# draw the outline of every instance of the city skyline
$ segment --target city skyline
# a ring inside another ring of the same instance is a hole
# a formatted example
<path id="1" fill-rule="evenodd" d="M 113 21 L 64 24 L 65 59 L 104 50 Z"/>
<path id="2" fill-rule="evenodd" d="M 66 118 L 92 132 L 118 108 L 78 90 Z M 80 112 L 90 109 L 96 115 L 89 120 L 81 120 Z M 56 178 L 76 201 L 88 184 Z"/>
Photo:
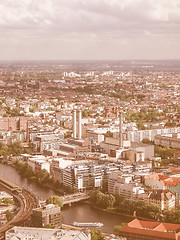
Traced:
<path id="1" fill-rule="evenodd" d="M 145 59 L 149 60 L 166 59 L 180 59 L 180 27 L 180 5 L 178 0 L 160 0 L 156 1 L 152 0 L 130 0 L 126 1 L 118 0 L 110 0 L 112 1 L 100 0 L 87 1 L 79 0 L 63 0 L 59 1 L 55 0 L 41 0 L 37 1 L 29 0 L 24 1 L 20 0 L 15 2 L 11 1 L 1 1 L 0 6 L 1 11 L 0 22 L 0 47 L 1 55 L 0 60 L 98 60 L 129 60 L 134 59 L 141 60 Z"/>

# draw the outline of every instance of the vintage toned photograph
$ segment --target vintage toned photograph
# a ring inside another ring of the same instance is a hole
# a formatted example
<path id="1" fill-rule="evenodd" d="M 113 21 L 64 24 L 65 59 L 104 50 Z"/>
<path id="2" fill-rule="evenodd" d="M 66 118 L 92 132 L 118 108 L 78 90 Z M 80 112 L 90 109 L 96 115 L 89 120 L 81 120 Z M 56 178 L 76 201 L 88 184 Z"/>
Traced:
<path id="1" fill-rule="evenodd" d="M 180 240 L 180 0 L 0 0 L 0 240 Z"/>

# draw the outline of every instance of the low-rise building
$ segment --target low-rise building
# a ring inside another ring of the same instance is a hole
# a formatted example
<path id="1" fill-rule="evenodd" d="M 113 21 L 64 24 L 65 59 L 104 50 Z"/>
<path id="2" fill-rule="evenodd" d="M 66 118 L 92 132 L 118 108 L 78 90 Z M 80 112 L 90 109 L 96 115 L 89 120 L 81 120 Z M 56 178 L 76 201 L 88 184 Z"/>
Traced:
<path id="1" fill-rule="evenodd" d="M 144 221 L 136 219 L 134 219 L 122 228 L 121 229 L 119 235 L 126 238 L 128 240 L 175 240 L 179 239 L 180 233 L 180 224 L 175 224 L 158 222 Z"/>
<path id="2" fill-rule="evenodd" d="M 91 240 L 91 236 L 89 231 L 87 230 L 68 230 L 56 229 L 42 228 L 22 227 L 14 227 L 5 232 L 5 240 L 43 240 L 75 240 L 79 239 L 84 240 Z"/>

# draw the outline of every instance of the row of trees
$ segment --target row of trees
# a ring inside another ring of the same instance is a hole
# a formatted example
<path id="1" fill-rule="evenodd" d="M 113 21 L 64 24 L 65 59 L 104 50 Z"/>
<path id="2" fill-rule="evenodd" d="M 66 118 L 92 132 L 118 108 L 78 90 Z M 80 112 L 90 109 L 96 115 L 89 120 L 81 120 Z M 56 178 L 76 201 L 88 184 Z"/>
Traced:
<path id="1" fill-rule="evenodd" d="M 143 139 L 143 141 L 141 142 L 148 144 L 154 145 L 154 149 L 155 155 L 161 157 L 162 161 L 161 159 L 161 165 L 163 166 L 167 166 L 169 164 L 179 164 L 178 161 L 179 160 L 174 159 L 174 154 L 176 150 L 172 148 L 161 146 L 155 145 L 153 141 L 151 141 L 148 139 Z"/>
<path id="2" fill-rule="evenodd" d="M 29 151 L 23 148 L 23 147 L 20 142 L 16 142 L 8 144 L 3 144 L 1 141 L 0 143 L 0 155 L 10 155 L 17 156 L 23 153 L 29 153 Z"/>
<path id="3" fill-rule="evenodd" d="M 142 201 L 128 200 L 119 196 L 114 196 L 111 194 L 103 194 L 101 191 L 97 190 L 92 192 L 90 197 L 91 203 L 97 207 L 105 209 L 110 208 L 122 213 L 126 214 L 133 215 L 133 212 L 136 211 L 137 216 L 145 217 L 146 218 L 155 219 L 159 218 L 161 212 L 159 206 L 154 204 L 147 205 L 144 201 Z"/>
<path id="4" fill-rule="evenodd" d="M 136 212 L 137 216 L 140 216 L 145 218 L 154 219 L 158 219 L 160 215 L 161 211 L 159 206 L 154 204 L 150 204 L 148 205 L 143 201 L 139 201 L 127 199 L 117 196 L 116 197 L 116 202 L 115 204 L 117 211 L 123 213 L 132 215 L 134 211 Z"/>
<path id="5" fill-rule="evenodd" d="M 178 209 L 176 210 L 166 211 L 164 215 L 165 217 L 165 222 L 175 223 L 176 224 L 180 224 L 180 209 Z"/>
<path id="6" fill-rule="evenodd" d="M 52 183 L 52 179 L 50 177 L 48 172 L 44 169 L 40 171 L 36 172 L 33 171 L 32 167 L 31 167 L 26 163 L 28 162 L 22 162 L 18 160 L 15 160 L 14 162 L 14 166 L 21 176 L 26 177 L 30 180 L 35 182 L 39 184 L 39 185 L 43 185 L 48 183 Z"/>
<path id="7" fill-rule="evenodd" d="M 122 227 L 123 228 L 126 224 L 127 223 L 122 223 L 119 225 L 115 226 L 113 231 L 114 233 L 114 234 L 118 235 Z"/>
<path id="8" fill-rule="evenodd" d="M 4 109 L 6 112 L 6 114 L 4 114 L 4 117 L 13 116 L 11 117 L 18 116 L 24 116 L 24 114 L 22 113 L 20 113 L 20 108 L 16 107 L 16 108 L 11 109 L 8 107 L 4 108 Z"/>
<path id="9" fill-rule="evenodd" d="M 69 193 L 73 193 L 74 191 L 74 189 L 72 189 L 69 187 L 63 186 L 63 185 L 59 183 L 59 181 L 54 182 L 54 181 L 50 176 L 48 172 L 44 169 L 40 171 L 36 172 L 34 172 L 31 166 L 29 166 L 27 162 L 23 162 L 16 159 L 13 163 L 14 166 L 18 172 L 22 177 L 26 177 L 27 179 L 36 183 L 40 185 L 41 186 L 45 186 L 45 185 L 53 189 L 62 189 L 62 191 Z"/>
<path id="10" fill-rule="evenodd" d="M 154 145 L 154 150 L 156 155 L 160 156 L 162 159 L 173 158 L 174 156 L 175 149 L 169 148 L 170 147 L 165 147 Z"/>

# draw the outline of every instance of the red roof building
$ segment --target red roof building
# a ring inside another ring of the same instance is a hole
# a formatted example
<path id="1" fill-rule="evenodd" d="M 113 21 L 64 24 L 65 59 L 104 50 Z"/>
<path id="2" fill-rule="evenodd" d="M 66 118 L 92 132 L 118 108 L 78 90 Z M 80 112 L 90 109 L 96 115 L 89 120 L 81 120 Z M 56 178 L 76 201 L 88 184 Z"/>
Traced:
<path id="1" fill-rule="evenodd" d="M 119 235 L 128 239 L 126 240 L 179 240 L 180 238 L 180 224 L 176 224 L 157 222 L 143 221 L 136 219 L 134 219 L 126 225 L 121 229 Z"/>

